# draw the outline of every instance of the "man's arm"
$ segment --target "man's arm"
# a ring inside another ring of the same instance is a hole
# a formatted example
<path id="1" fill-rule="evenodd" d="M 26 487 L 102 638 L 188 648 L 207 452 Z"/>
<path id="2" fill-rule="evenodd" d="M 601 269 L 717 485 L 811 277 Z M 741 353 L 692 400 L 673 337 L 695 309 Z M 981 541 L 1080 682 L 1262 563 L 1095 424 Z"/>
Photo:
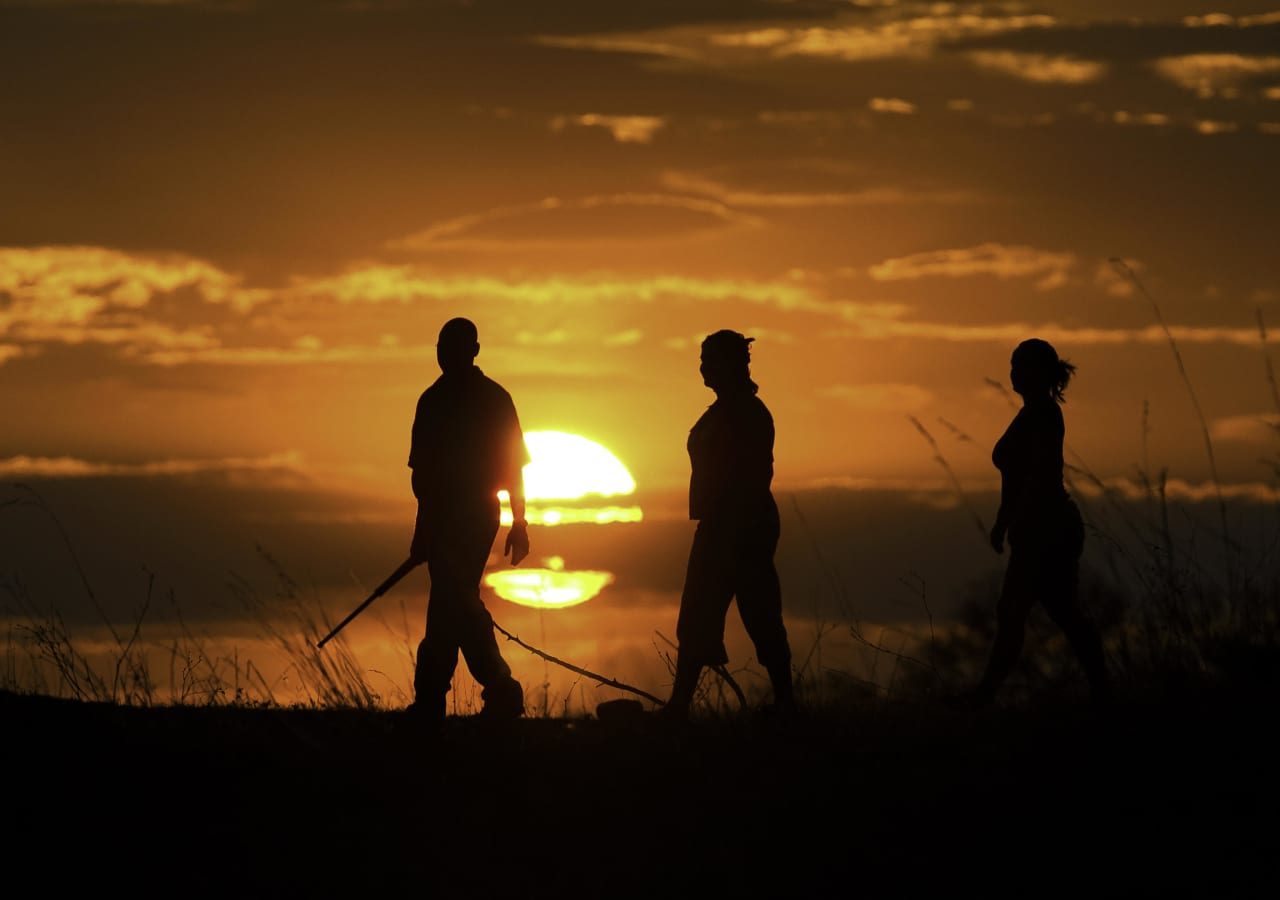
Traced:
<path id="1" fill-rule="evenodd" d="M 526 508 L 522 471 L 517 468 L 515 476 L 510 479 L 511 483 L 507 487 L 513 519 L 513 523 L 508 533 L 504 546 L 503 556 L 510 555 L 512 565 L 518 565 L 529 553 L 530 545 L 527 531 Z"/>
<path id="2" fill-rule="evenodd" d="M 529 540 L 527 532 L 526 501 L 524 489 L 523 467 L 531 460 L 523 438 L 523 433 L 513 403 L 508 408 L 509 415 L 506 476 L 504 488 L 508 491 L 513 522 L 504 546 L 504 556 L 510 554 L 512 565 L 517 565 L 529 554 Z"/>

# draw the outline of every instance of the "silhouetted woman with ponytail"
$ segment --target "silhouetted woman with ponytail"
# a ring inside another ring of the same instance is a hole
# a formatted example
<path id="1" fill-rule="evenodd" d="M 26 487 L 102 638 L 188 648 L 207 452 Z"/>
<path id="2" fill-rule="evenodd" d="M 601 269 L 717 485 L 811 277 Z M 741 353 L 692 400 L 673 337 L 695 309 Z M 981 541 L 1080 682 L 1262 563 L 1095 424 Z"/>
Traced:
<path id="1" fill-rule="evenodd" d="M 1064 633 L 1086 672 L 1095 702 L 1109 700 L 1109 685 L 1101 640 L 1093 624 L 1082 613 L 1077 602 L 1078 574 L 1084 539 L 1083 519 L 1063 484 L 1065 423 L 1060 406 L 1075 367 L 1059 357 L 1052 345 L 1038 338 L 1019 343 L 1011 358 L 1011 384 L 1024 403 L 993 450 L 992 459 L 1001 476 L 1001 502 L 989 539 L 995 552 L 1002 553 L 1007 538 L 1010 554 L 998 607 L 997 632 L 983 679 L 967 698 L 977 705 L 991 702 L 1016 663 L 1023 644 L 1026 621 L 1033 605 L 1039 601 Z"/>

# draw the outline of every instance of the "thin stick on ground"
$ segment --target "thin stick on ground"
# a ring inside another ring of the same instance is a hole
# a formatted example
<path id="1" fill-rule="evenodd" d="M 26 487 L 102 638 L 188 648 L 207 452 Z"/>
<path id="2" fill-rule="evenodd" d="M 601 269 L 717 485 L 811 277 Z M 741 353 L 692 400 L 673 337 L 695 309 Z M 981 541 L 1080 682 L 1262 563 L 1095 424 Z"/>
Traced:
<path id="1" fill-rule="evenodd" d="M 633 693 L 659 705 L 665 705 L 665 701 L 641 689 L 614 679 L 603 676 L 558 658 L 527 643 L 495 622 L 494 628 L 507 638 L 530 652 L 546 661 L 553 663 L 575 673 L 592 679 L 604 685 Z"/>

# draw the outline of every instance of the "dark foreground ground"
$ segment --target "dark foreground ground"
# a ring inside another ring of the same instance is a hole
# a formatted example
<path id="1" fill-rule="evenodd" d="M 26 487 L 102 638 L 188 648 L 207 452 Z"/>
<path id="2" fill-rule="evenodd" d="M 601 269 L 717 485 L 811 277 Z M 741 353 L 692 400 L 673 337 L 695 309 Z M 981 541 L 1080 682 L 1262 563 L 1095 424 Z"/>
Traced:
<path id="1" fill-rule="evenodd" d="M 494 897 L 1151 896 L 1277 896 L 1280 841 L 1276 697 L 1204 692 L 1169 700 L 1124 705 L 1105 723 L 1078 706 L 974 714 L 903 703 L 880 703 L 807 718 L 785 728 L 757 717 L 660 728 L 656 722 L 531 719 L 496 727 L 475 719 L 451 719 L 436 736 L 413 731 L 395 713 L 227 708 L 123 708 L 2 693 L 6 884 L 35 884 L 41 895 L 285 897 Z"/>

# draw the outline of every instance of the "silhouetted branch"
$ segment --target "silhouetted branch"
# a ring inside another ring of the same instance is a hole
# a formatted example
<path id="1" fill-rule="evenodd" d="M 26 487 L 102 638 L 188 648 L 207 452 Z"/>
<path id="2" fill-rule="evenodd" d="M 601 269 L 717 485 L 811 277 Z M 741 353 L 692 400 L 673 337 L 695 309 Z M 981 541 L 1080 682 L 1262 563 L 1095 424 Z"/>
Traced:
<path id="1" fill-rule="evenodd" d="M 544 660 L 555 664 L 575 673 L 592 679 L 602 684 L 639 695 L 659 705 L 665 705 L 665 701 L 641 689 L 598 674 L 555 657 L 527 643 L 505 629 L 495 621 L 494 626 L 496 630 L 515 643 Z"/>

